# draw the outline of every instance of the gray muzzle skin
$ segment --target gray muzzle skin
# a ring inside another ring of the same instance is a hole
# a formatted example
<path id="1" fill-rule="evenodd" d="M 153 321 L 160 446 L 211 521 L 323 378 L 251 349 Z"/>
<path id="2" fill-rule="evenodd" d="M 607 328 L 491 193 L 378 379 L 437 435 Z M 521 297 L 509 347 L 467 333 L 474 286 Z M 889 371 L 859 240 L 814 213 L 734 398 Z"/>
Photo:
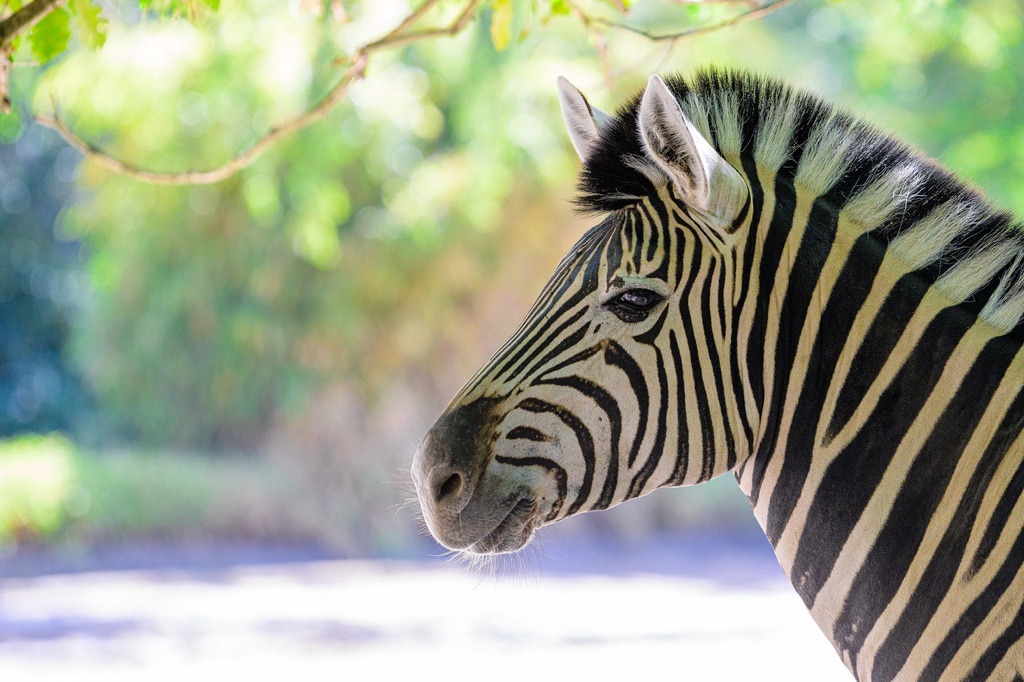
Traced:
<path id="1" fill-rule="evenodd" d="M 449 549 L 479 554 L 488 554 L 516 551 L 527 544 L 536 528 L 548 519 L 541 516 L 541 510 L 550 512 L 558 494 L 545 471 L 494 455 L 494 446 L 499 439 L 498 426 L 503 416 L 500 411 L 502 400 L 485 398 L 452 408 L 442 415 L 421 441 L 413 461 L 412 476 L 427 527 L 438 542 Z"/>

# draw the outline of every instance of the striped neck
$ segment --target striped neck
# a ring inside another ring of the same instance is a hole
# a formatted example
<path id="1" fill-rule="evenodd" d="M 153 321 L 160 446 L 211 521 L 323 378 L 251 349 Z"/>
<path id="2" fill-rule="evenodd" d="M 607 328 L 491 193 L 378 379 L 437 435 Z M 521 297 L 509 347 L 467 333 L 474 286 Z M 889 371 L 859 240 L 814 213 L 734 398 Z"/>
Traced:
<path id="1" fill-rule="evenodd" d="M 758 439 L 751 458 L 741 464 L 736 475 L 787 574 L 826 635 L 860 679 L 887 679 L 904 669 L 922 670 L 936 643 L 912 646 L 927 629 L 946 627 L 964 615 L 954 593 L 971 572 L 980 571 L 1010 513 L 986 508 L 983 496 L 968 491 L 985 490 L 996 476 L 1012 479 L 1024 459 L 1020 433 L 1024 418 L 1022 330 L 1011 311 L 1021 257 L 1015 237 L 963 218 L 972 208 L 954 198 L 908 218 L 900 232 L 887 229 L 887 219 L 868 222 L 865 205 L 874 195 L 887 196 L 890 185 L 884 176 L 849 199 L 813 193 L 784 171 L 773 174 L 757 169 L 755 200 L 758 215 L 745 248 L 755 249 L 750 285 L 753 293 L 740 311 L 740 353 L 747 358 L 753 400 L 758 410 Z M 912 598 L 947 607 L 927 616 L 905 608 Z M 960 260 L 942 260 L 942 241 L 959 248 Z"/>

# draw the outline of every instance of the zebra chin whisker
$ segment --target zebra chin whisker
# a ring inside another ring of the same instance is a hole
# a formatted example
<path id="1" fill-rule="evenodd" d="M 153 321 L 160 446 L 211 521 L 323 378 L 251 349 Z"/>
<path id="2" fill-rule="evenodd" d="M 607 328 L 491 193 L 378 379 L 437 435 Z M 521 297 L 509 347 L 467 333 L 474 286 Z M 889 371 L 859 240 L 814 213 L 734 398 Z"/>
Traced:
<path id="1" fill-rule="evenodd" d="M 417 518 L 418 524 L 422 526 L 421 530 L 427 530 L 415 484 L 411 478 L 411 471 L 407 468 L 403 467 L 401 470 L 402 476 L 398 478 L 393 482 L 393 487 L 398 488 L 400 500 L 393 504 L 388 506 L 387 509 L 395 512 L 396 515 L 411 510 L 414 515 Z"/>
<path id="2" fill-rule="evenodd" d="M 537 585 L 543 580 L 542 559 L 546 556 L 543 539 L 535 539 L 520 551 L 513 553 L 487 554 L 478 554 L 464 550 L 451 550 L 443 555 L 446 566 L 468 571 L 477 575 L 483 580 L 500 583 L 508 581 L 515 585 Z"/>

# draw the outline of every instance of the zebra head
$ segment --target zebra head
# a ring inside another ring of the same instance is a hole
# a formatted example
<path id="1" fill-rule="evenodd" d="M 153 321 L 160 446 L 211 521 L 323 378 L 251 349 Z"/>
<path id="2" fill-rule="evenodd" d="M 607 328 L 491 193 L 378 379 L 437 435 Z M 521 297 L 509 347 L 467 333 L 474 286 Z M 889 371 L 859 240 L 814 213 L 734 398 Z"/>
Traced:
<path id="1" fill-rule="evenodd" d="M 603 509 L 663 486 L 699 483 L 731 469 L 749 448 L 751 421 L 742 405 L 744 372 L 735 353 L 733 316 L 742 266 L 736 255 L 748 222 L 749 188 L 742 174 L 721 155 L 684 112 L 677 97 L 659 77 L 652 76 L 640 102 L 612 117 L 592 108 L 582 94 L 562 78 L 558 80 L 561 106 L 573 145 L 584 163 L 583 189 L 619 172 L 608 163 L 621 163 L 622 155 L 602 159 L 602 134 L 616 126 L 629 126 L 641 153 L 624 156 L 632 174 L 647 180 L 642 192 L 627 184 L 609 195 L 618 204 L 566 254 L 518 330 L 461 391 L 421 441 L 411 470 L 426 523 L 435 538 L 448 548 L 476 553 L 513 552 L 526 544 L 537 527 L 583 511 Z"/>

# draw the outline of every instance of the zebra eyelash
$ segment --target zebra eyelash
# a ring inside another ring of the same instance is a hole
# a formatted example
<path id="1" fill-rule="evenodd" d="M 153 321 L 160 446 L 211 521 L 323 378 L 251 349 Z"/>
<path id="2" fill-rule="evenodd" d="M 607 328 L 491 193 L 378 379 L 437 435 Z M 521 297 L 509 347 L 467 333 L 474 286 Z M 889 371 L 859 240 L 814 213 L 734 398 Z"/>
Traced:
<path id="1" fill-rule="evenodd" d="M 631 323 L 636 323 L 644 320 L 668 298 L 660 293 L 647 288 L 638 287 L 626 289 L 617 293 L 611 298 L 603 302 L 602 306 L 624 322 Z"/>

